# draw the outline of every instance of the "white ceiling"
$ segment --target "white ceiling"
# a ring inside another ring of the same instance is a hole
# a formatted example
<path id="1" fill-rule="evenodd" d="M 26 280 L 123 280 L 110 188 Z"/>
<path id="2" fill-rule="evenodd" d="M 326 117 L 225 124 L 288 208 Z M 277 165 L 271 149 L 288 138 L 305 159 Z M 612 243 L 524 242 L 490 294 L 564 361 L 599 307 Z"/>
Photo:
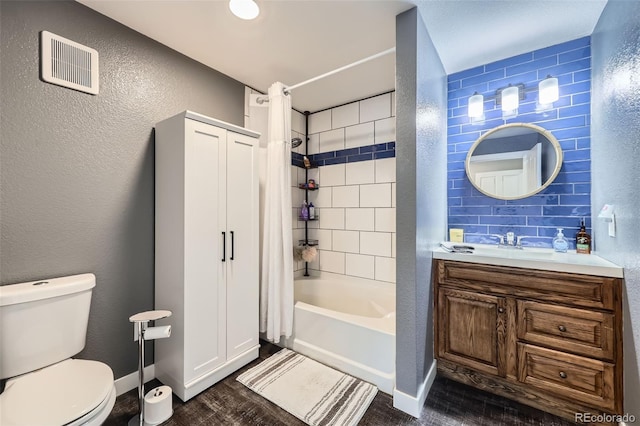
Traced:
<path id="1" fill-rule="evenodd" d="M 341 0 L 257 0 L 262 12 L 255 21 L 242 21 L 231 14 L 224 0 L 77 0 L 89 7 L 139 32 L 245 84 L 263 92 L 275 81 L 293 85 L 388 49 L 395 46 L 395 15 L 417 5 L 448 74 L 591 34 L 607 0 Z M 299 88 L 292 92 L 292 106 L 301 111 L 316 111 L 392 90 L 395 86 L 395 54 L 390 54 Z"/>

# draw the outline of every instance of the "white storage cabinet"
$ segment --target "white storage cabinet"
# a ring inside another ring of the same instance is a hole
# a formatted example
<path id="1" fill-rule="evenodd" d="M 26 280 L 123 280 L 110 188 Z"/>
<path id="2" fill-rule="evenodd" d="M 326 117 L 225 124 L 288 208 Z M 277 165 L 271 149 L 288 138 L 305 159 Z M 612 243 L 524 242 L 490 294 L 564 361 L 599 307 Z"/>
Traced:
<path id="1" fill-rule="evenodd" d="M 259 257 L 258 133 L 195 113 L 186 111 L 156 124 L 155 138 L 155 307 L 172 311 L 174 315 L 158 323 L 172 324 L 172 337 L 155 341 L 155 376 L 171 388 L 185 402 L 239 368 L 258 357 L 259 303 Z"/>

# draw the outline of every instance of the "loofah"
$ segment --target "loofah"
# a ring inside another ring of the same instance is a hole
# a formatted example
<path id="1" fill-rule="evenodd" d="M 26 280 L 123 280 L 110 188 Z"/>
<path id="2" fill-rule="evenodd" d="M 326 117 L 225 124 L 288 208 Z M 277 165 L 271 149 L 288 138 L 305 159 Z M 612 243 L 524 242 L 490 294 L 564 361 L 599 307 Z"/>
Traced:
<path id="1" fill-rule="evenodd" d="M 315 258 L 317 255 L 317 250 L 315 246 L 306 246 L 302 251 L 302 259 L 306 262 L 312 262 Z"/>

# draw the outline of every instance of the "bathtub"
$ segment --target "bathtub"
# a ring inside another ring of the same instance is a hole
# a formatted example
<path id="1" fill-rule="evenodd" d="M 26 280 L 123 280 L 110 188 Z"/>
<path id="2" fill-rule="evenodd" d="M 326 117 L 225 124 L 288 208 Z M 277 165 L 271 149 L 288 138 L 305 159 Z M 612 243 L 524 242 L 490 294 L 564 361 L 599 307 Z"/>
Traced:
<path id="1" fill-rule="evenodd" d="M 320 362 L 376 385 L 383 392 L 392 394 L 395 381 L 395 284 L 324 273 L 321 277 L 298 277 L 294 284 L 294 296 L 295 300 L 293 333 L 291 337 L 285 341 L 285 346 Z"/>

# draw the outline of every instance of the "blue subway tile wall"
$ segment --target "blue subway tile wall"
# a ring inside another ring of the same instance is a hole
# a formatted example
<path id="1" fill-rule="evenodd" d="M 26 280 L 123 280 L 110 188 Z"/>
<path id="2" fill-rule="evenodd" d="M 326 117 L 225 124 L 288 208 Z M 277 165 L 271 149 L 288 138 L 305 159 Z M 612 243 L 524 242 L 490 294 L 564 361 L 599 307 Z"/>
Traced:
<path id="1" fill-rule="evenodd" d="M 449 228 L 463 228 L 466 242 L 496 242 L 492 234 L 504 234 L 511 231 L 524 236 L 523 244 L 550 248 L 557 227 L 565 228 L 564 234 L 570 239 L 571 248 L 575 248 L 575 234 L 578 230 L 581 218 L 585 218 L 588 232 L 591 232 L 591 187 L 590 126 L 591 49 L 590 36 L 537 50 L 453 74 L 448 77 L 448 210 Z M 563 163 L 558 176 L 553 183 L 536 195 L 518 200 L 499 200 L 485 196 L 473 187 L 465 173 L 465 160 L 469 149 L 480 136 L 498 125 L 518 122 L 532 123 L 549 130 L 558 140 L 563 150 Z M 495 90 L 511 84 L 525 83 L 527 97 L 521 102 L 518 117 L 504 120 L 495 100 L 487 98 L 495 95 Z M 537 84 L 548 75 L 558 77 L 560 96 L 552 111 L 536 112 Z M 474 125 L 467 116 L 467 99 L 476 92 L 484 95 L 485 121 Z"/>

